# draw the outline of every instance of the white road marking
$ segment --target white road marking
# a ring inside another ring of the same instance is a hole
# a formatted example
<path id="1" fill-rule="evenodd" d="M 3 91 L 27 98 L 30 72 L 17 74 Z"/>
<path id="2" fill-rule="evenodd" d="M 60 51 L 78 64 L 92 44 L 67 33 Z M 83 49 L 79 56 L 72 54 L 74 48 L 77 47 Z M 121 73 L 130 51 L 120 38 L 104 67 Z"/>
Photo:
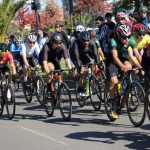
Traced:
<path id="1" fill-rule="evenodd" d="M 36 131 L 32 129 L 27 128 L 20 126 L 19 125 L 20 128 L 27 131 L 37 135 L 41 136 L 50 140 L 57 143 L 62 144 L 66 146 L 68 146 L 68 144 L 64 142 L 60 141 L 57 140 L 51 137 L 50 136 L 40 132 Z"/>

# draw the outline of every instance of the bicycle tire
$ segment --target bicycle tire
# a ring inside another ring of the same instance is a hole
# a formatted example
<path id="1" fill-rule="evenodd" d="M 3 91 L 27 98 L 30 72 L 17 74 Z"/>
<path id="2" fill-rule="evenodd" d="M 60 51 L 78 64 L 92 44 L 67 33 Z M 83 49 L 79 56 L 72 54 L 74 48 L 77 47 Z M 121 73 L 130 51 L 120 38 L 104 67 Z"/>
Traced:
<path id="1" fill-rule="evenodd" d="M 8 119 L 11 120 L 14 118 L 16 107 L 15 96 L 11 86 L 9 84 L 4 91 L 6 108 Z"/>
<path id="2" fill-rule="evenodd" d="M 33 94 L 33 90 L 31 86 L 32 86 L 31 83 L 32 82 L 28 80 L 30 79 L 28 79 L 27 83 L 23 82 L 22 87 L 23 87 L 23 91 L 25 99 L 27 102 L 27 103 L 31 103 L 33 95 L 31 94 Z"/>
<path id="3" fill-rule="evenodd" d="M 72 104 L 71 95 L 68 87 L 66 83 L 62 82 L 58 90 L 59 91 L 58 94 L 58 98 L 60 110 L 62 117 L 65 121 L 69 121 L 71 119 L 72 111 Z M 68 105 L 63 105 L 66 104 Z"/>
<path id="4" fill-rule="evenodd" d="M 108 80 L 105 85 L 104 96 L 104 105 L 106 114 L 110 121 L 114 122 L 116 119 L 111 116 L 112 108 L 112 104 L 110 100 L 109 91 L 109 84 L 110 84 Z"/>
<path id="5" fill-rule="evenodd" d="M 39 75 L 37 75 L 35 82 L 35 88 L 36 96 L 38 100 L 41 105 L 43 104 L 43 94 L 44 82 L 43 78 Z M 37 83 L 39 80 L 39 88 L 37 87 Z"/>
<path id="6" fill-rule="evenodd" d="M 42 105 L 44 105 L 45 111 L 48 117 L 52 117 L 54 113 L 54 107 L 55 109 L 54 104 L 54 100 L 49 97 L 48 93 L 47 84 L 45 84 L 43 90 L 43 101 Z"/>
<path id="7" fill-rule="evenodd" d="M 78 90 L 78 86 L 79 78 L 76 78 L 75 81 L 75 93 L 77 102 L 80 107 L 81 108 L 85 106 L 85 104 L 86 100 L 90 97 L 83 97 L 79 96 Z"/>
<path id="8" fill-rule="evenodd" d="M 149 88 L 146 92 L 145 98 L 146 106 L 147 115 L 149 120 L 150 120 L 150 90 Z"/>
<path id="9" fill-rule="evenodd" d="M 134 126 L 137 127 L 141 126 L 143 123 L 145 119 L 146 113 L 146 106 L 144 101 L 145 99 L 145 94 L 144 90 L 140 84 L 136 82 L 135 82 L 131 83 L 131 84 L 129 88 L 129 97 L 126 103 L 127 111 L 127 112 L 129 119 Z M 141 113 L 140 114 L 139 116 L 139 109 Z"/>
<path id="10" fill-rule="evenodd" d="M 99 82 L 95 76 L 93 76 L 90 78 L 90 82 L 89 91 L 91 103 L 94 109 L 94 110 L 99 111 L 101 107 L 102 97 L 101 92 L 101 88 Z"/>

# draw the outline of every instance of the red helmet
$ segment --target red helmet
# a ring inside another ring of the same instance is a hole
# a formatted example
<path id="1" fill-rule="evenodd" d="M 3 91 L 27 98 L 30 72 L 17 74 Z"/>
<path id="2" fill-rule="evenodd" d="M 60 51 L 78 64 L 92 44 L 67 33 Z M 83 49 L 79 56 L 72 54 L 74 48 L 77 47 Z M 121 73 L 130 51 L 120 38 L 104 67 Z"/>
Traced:
<path id="1" fill-rule="evenodd" d="M 133 26 L 133 31 L 137 33 L 139 34 L 137 35 L 144 35 L 146 31 L 146 29 L 144 25 L 139 23 Z"/>
<path id="2" fill-rule="evenodd" d="M 126 25 L 121 25 L 117 27 L 116 32 L 118 36 L 125 37 L 129 37 L 131 34 L 130 27 Z"/>
<path id="3" fill-rule="evenodd" d="M 117 18 L 125 18 L 126 16 L 127 15 L 123 12 L 117 12 L 116 17 Z"/>

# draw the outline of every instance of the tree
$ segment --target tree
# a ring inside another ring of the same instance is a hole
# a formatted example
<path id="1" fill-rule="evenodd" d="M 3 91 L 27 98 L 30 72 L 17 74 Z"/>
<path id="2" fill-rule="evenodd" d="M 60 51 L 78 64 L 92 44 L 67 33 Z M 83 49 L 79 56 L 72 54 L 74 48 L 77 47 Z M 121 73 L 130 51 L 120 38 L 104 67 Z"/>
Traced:
<path id="1" fill-rule="evenodd" d="M 60 8 L 53 2 L 55 1 L 50 1 L 44 11 L 43 11 L 39 13 L 40 23 L 40 27 L 48 29 L 50 26 L 54 24 L 56 20 L 61 20 L 62 18 L 62 14 Z M 28 12 L 30 11 L 25 12 L 24 10 L 26 10 L 24 6 L 22 9 L 21 7 L 17 13 L 16 17 L 14 19 L 14 24 L 17 25 L 20 30 L 22 30 L 26 25 L 30 24 L 32 30 L 35 30 L 36 28 L 36 20 L 35 13 L 34 11 Z"/>
<path id="2" fill-rule="evenodd" d="M 11 21 L 13 18 L 18 9 L 23 6 L 24 2 L 25 1 L 21 0 L 16 3 L 15 3 L 11 0 L 3 0 L 1 4 L 0 5 L 0 35 L 2 35 L 6 34 L 9 26 L 11 22 Z"/>
<path id="3" fill-rule="evenodd" d="M 118 1 L 117 2 L 113 4 L 114 10 L 119 9 L 117 8 L 122 7 L 126 9 L 127 10 L 136 9 L 137 11 L 142 4 L 150 8 L 150 1 L 146 0 L 120 0 Z"/>

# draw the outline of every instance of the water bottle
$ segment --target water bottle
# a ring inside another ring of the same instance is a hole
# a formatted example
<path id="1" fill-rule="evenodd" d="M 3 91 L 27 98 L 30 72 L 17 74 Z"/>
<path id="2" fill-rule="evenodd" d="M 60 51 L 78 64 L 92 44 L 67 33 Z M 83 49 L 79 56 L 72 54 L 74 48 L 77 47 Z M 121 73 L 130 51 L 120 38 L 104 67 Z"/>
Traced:
<path id="1" fill-rule="evenodd" d="M 89 93 L 89 79 L 90 78 L 86 77 L 84 83 L 84 89 L 87 96 Z"/>
<path id="2" fill-rule="evenodd" d="M 8 88 L 7 94 L 7 98 L 10 99 L 11 97 L 11 93 L 9 89 Z"/>
<path id="3" fill-rule="evenodd" d="M 120 81 L 117 86 L 118 94 L 120 97 L 122 93 L 122 85 Z"/>
<path id="4" fill-rule="evenodd" d="M 55 85 L 55 90 L 59 89 L 58 88 L 58 84 L 60 83 L 56 82 Z"/>

